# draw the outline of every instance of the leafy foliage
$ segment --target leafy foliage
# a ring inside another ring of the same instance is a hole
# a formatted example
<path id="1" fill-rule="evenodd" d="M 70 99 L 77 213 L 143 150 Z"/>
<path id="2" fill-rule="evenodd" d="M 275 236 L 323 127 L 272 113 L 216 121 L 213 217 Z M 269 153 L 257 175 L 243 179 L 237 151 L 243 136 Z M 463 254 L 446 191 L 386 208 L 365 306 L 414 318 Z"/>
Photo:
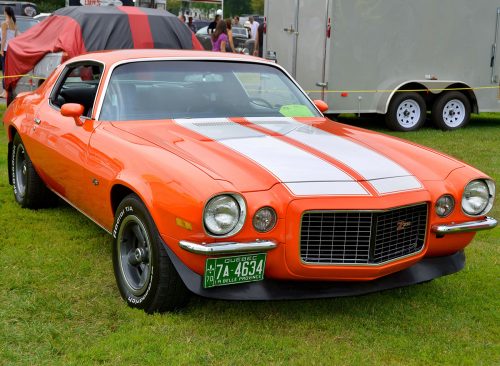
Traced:
<path id="1" fill-rule="evenodd" d="M 56 10 L 65 6 L 65 0 L 40 0 L 42 1 L 37 0 L 33 0 L 32 2 L 38 5 L 39 11 L 42 12 L 50 13 Z"/>
<path id="2" fill-rule="evenodd" d="M 238 0 L 225 0 L 224 3 L 224 18 L 228 18 L 237 15 L 247 14 L 252 13 L 252 9 L 251 2 L 248 0 L 244 1 Z"/>

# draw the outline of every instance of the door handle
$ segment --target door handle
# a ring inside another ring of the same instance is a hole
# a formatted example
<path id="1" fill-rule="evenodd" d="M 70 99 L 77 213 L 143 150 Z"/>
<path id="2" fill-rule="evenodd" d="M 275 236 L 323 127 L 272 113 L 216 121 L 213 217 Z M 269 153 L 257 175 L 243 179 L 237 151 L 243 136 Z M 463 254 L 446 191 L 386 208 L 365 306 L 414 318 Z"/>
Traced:
<path id="1" fill-rule="evenodd" d="M 39 123 L 40 125 L 41 121 L 39 118 L 35 117 L 34 119 L 34 123 L 38 125 Z"/>

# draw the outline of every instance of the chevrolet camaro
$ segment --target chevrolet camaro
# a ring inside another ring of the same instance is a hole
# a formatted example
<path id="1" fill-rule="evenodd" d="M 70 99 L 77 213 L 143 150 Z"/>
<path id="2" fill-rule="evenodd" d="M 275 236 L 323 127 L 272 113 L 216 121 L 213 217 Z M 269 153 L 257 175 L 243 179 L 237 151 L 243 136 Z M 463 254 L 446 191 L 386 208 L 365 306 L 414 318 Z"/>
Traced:
<path id="1" fill-rule="evenodd" d="M 418 283 L 459 271 L 465 265 L 464 249 L 478 231 L 495 227 L 496 219 L 486 216 L 493 204 L 495 185 L 490 177 L 467 164 L 428 148 L 393 137 L 331 121 L 321 114 L 328 108 L 323 101 L 312 101 L 280 65 L 250 56 L 174 50 L 124 50 L 84 54 L 61 64 L 37 90 L 17 96 L 4 115 L 4 123 L 8 136 L 9 180 L 13 187 L 15 200 L 24 208 L 39 208 L 52 204 L 58 195 L 113 236 L 112 260 L 118 289 L 128 305 L 150 313 L 178 309 L 185 305 L 191 293 L 218 299 L 249 300 L 316 298 L 356 295 Z"/>

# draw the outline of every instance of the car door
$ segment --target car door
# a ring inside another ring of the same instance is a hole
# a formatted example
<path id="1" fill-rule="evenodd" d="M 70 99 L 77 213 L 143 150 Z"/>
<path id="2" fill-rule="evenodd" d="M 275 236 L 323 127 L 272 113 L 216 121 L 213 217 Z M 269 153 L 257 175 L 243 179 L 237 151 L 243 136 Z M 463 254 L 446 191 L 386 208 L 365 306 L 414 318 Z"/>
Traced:
<path id="1" fill-rule="evenodd" d="M 90 118 L 94 104 L 97 91 L 102 75 L 103 65 L 93 62 L 80 62 L 66 66 L 50 94 L 48 104 L 39 108 L 35 115 L 33 137 L 33 143 L 37 144 L 39 163 L 42 168 L 45 180 L 53 190 L 74 205 L 84 211 L 88 201 L 88 187 L 93 184 L 85 167 L 87 163 L 89 141 L 98 123 Z M 84 106 L 84 112 L 78 124 L 72 117 L 61 116 L 60 109 L 64 103 L 76 103 Z"/>

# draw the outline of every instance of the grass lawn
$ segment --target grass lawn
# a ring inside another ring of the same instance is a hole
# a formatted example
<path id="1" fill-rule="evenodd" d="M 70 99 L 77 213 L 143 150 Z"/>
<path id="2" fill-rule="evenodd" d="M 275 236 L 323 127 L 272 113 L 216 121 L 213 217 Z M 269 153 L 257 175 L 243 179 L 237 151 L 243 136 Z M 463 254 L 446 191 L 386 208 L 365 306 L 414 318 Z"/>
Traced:
<path id="1" fill-rule="evenodd" d="M 462 272 L 424 284 L 360 297 L 307 301 L 271 302 L 230 302 L 193 298 L 188 308 L 179 313 L 148 316 L 141 311 L 129 309 L 121 299 L 115 285 L 110 255 L 111 237 L 83 216 L 67 206 L 37 211 L 21 209 L 15 203 L 7 178 L 5 133 L 2 127 L 0 136 L 0 365 L 26 364 L 75 365 L 100 363 L 113 364 L 195 365 L 202 364 L 227 365 L 331 365 L 338 364 L 417 365 L 442 364 L 500 365 L 500 277 L 499 256 L 500 229 L 479 233 L 466 251 L 468 265 Z M 443 132 L 427 127 L 418 132 L 393 134 L 444 151 L 476 166 L 500 182 L 500 114 L 485 114 L 475 118 L 466 128 L 453 132 Z M 349 118 L 350 123 L 387 132 L 379 122 Z M 497 200 L 492 216 L 500 219 L 500 204 Z"/>

